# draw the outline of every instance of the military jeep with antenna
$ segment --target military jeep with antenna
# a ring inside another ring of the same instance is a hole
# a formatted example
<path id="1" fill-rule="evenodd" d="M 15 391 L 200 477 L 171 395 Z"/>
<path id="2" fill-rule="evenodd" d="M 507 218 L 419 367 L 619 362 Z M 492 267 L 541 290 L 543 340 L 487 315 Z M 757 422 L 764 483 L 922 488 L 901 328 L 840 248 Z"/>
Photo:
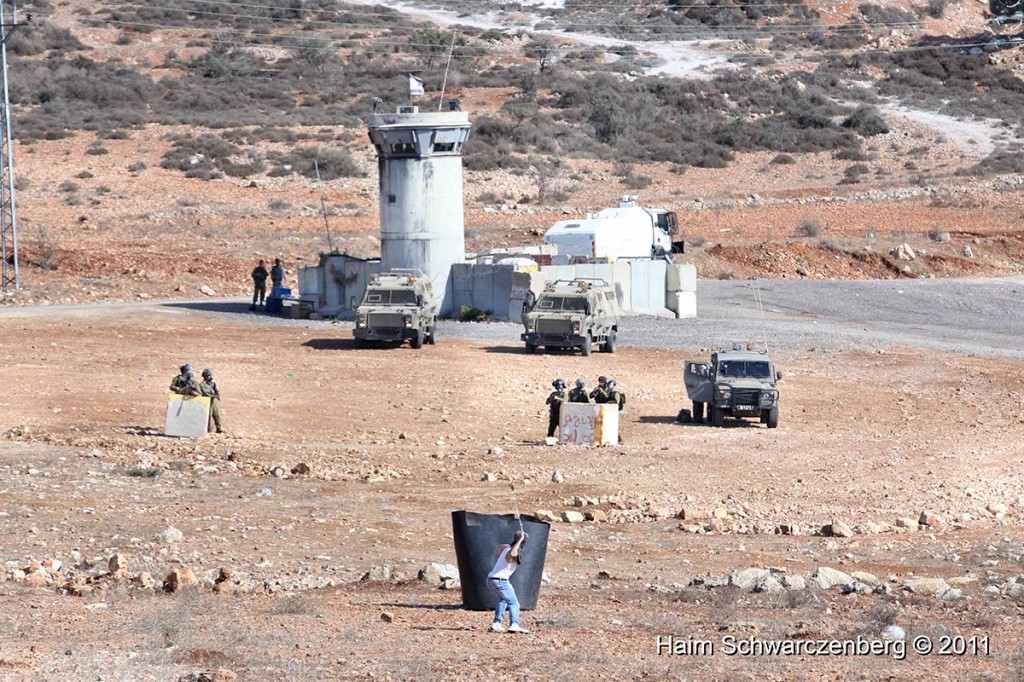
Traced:
<path id="1" fill-rule="evenodd" d="M 353 301 L 356 317 L 356 324 L 353 332 L 358 346 L 364 346 L 368 341 L 399 342 L 410 340 L 412 348 L 419 349 L 425 342 L 432 345 L 436 343 L 437 302 L 434 297 L 430 280 L 418 270 L 393 269 L 388 272 L 374 275 L 368 285 L 361 302 L 357 307 Z"/>
<path id="2" fill-rule="evenodd" d="M 732 350 L 720 350 L 712 353 L 710 363 L 699 361 L 686 361 L 684 367 L 684 383 L 692 405 L 691 419 L 695 422 L 703 422 L 707 406 L 707 419 L 716 427 L 723 427 L 725 418 L 758 418 L 770 429 L 777 428 L 779 417 L 779 392 L 775 383 L 782 379 L 781 372 L 775 371 L 767 350 L 755 350 L 752 344 L 743 345 L 735 344 Z"/>
<path id="3" fill-rule="evenodd" d="M 546 284 L 544 289 L 535 301 L 526 301 L 523 306 L 522 319 L 525 329 L 521 337 L 528 353 L 535 353 L 542 347 L 546 349 L 566 348 L 571 349 L 579 348 L 584 356 L 589 356 L 596 344 L 603 352 L 614 353 L 617 345 L 617 333 L 621 315 L 614 287 L 602 279 L 577 278 L 572 280 L 557 280 Z"/>

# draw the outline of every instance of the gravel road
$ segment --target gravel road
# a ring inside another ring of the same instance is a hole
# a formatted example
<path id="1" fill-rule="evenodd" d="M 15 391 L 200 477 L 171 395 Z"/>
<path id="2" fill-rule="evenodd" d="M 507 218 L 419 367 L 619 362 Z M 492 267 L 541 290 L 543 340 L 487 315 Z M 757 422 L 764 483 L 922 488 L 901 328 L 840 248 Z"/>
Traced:
<path id="1" fill-rule="evenodd" d="M 785 350 L 824 348 L 832 350 L 864 349 L 873 350 L 903 346 L 917 347 L 1024 360 L 1024 304 L 1024 278 L 974 280 L 946 279 L 883 281 L 824 281 L 818 280 L 700 281 L 698 285 L 698 320 L 661 319 L 653 316 L 632 316 L 622 324 L 621 345 L 661 347 L 707 347 L 729 345 L 734 341 L 767 340 L 770 348 Z M 445 324 L 441 333 L 452 336 L 518 340 L 519 324 Z M 763 320 L 757 305 L 758 293 L 764 306 Z"/>
<path id="2" fill-rule="evenodd" d="M 936 279 L 881 281 L 785 280 L 733 281 L 701 280 L 698 284 L 698 318 L 678 320 L 647 316 L 629 316 L 623 323 L 619 341 L 624 346 L 671 348 L 710 348 L 766 338 L 771 349 L 786 352 L 815 348 L 833 350 L 878 350 L 897 347 L 918 347 L 1011 359 L 1024 359 L 1024 277 L 992 279 Z M 125 308 L 161 306 L 201 310 L 219 316 L 229 316 L 253 325 L 282 325 L 332 329 L 347 339 L 352 324 L 286 319 L 250 314 L 246 300 L 206 300 L 192 302 L 109 304 Z M 516 323 L 475 323 L 441 322 L 438 336 L 500 341 L 516 347 L 522 327 Z M 72 317 L 85 316 L 98 306 L 49 307 L 1 309 L 0 318 L 63 314 Z M 759 296 L 764 306 L 763 318 L 756 303 Z"/>

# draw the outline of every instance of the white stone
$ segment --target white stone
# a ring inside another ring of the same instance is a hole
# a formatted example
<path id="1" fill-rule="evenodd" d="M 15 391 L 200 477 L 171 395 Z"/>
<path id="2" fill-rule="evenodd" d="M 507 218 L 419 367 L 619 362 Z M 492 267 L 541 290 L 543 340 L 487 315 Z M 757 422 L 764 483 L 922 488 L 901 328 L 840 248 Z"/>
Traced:
<path id="1" fill-rule="evenodd" d="M 829 589 L 835 586 L 843 586 L 851 584 L 854 580 L 851 576 L 845 573 L 829 567 L 818 567 L 811 576 L 811 585 L 819 589 Z"/>
<path id="2" fill-rule="evenodd" d="M 582 523 L 585 519 L 583 514 L 579 512 L 575 511 L 564 511 L 561 516 L 563 521 L 569 523 Z"/>
<path id="3" fill-rule="evenodd" d="M 159 541 L 168 544 L 178 542 L 182 540 L 184 536 L 180 530 L 172 526 L 170 526 L 160 533 L 158 537 Z"/>

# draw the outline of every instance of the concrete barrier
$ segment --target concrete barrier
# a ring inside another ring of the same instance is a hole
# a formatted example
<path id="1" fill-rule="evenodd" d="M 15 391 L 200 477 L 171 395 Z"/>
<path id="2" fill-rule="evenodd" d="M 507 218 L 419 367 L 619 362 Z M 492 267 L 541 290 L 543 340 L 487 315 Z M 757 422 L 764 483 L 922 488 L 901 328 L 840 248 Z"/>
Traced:
<path id="1" fill-rule="evenodd" d="M 165 435 L 177 437 L 202 438 L 206 436 L 209 423 L 210 397 L 188 396 L 176 394 L 168 394 L 165 424 Z"/>
<path id="2" fill-rule="evenodd" d="M 666 286 L 666 290 L 670 292 L 677 291 L 696 292 L 697 288 L 697 284 L 696 267 L 691 264 L 685 264 L 681 265 L 669 264 L 666 271 L 667 279 Z"/>
<path id="3" fill-rule="evenodd" d="M 618 441 L 618 422 L 619 414 L 617 405 L 585 403 L 563 403 L 560 413 L 559 444 L 593 445 L 616 445 Z"/>
<path id="4" fill-rule="evenodd" d="M 677 318 L 697 318 L 696 297 L 696 292 L 682 291 L 670 291 L 666 293 L 666 307 L 670 310 L 674 312 Z"/>
<path id="5" fill-rule="evenodd" d="M 666 262 L 662 260 L 633 260 L 629 262 L 630 268 L 631 298 L 633 311 L 663 311 L 666 307 L 665 303 L 666 281 Z"/>

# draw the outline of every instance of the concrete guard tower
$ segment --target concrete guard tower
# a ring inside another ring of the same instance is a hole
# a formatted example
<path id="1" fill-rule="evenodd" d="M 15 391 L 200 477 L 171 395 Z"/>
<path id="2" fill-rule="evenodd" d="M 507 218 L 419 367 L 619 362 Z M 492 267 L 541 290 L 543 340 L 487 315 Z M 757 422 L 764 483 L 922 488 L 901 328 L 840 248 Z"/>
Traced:
<path id="1" fill-rule="evenodd" d="M 378 157 L 382 272 L 396 267 L 419 269 L 431 278 L 433 290 L 440 301 L 438 315 L 451 316 L 454 298 L 451 266 L 465 261 L 465 245 L 462 172 L 462 148 L 469 136 L 471 126 L 466 111 L 420 112 L 417 106 L 400 106 L 395 114 L 373 114 L 369 120 L 368 131 Z"/>

